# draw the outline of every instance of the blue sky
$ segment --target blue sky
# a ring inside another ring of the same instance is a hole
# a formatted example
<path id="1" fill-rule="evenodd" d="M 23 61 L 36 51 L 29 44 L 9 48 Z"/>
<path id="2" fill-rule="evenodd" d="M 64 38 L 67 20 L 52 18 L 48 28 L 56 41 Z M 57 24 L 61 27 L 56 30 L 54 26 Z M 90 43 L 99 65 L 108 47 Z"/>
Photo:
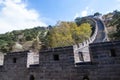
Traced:
<path id="1" fill-rule="evenodd" d="M 116 0 L 117 1 L 113 0 L 42 0 L 42 1 L 40 0 L 36 0 L 36 2 L 32 0 L 29 0 L 29 5 L 38 10 L 40 11 L 38 12 L 42 14 L 41 15 L 46 17 L 52 21 L 50 23 L 48 19 L 48 24 L 51 23 L 51 24 L 55 24 L 56 21 L 61 20 L 70 20 L 70 21 L 74 19 L 75 17 L 79 16 L 83 16 L 93 14 L 96 12 L 107 13 L 107 12 L 115 10 L 120 8 L 120 1 Z M 37 1 L 38 1 L 39 4 L 36 4 Z"/>
<path id="2" fill-rule="evenodd" d="M 9 31 L 23 29 L 36 27 L 34 26 L 40 26 L 55 25 L 57 21 L 73 21 L 76 17 L 80 17 L 94 14 L 95 12 L 99 12 L 103 14 L 105 14 L 114 10 L 119 10 L 120 8 L 120 0 L 0 0 L 0 33 L 4 33 Z"/>

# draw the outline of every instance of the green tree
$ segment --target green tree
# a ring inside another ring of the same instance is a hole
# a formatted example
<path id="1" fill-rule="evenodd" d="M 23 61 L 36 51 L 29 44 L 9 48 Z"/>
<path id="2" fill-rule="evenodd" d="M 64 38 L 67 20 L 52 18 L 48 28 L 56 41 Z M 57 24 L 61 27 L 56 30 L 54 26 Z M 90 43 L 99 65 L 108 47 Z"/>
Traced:
<path id="1" fill-rule="evenodd" d="M 75 19 L 75 21 L 78 26 L 82 24 L 82 18 L 78 17 Z"/>
<path id="2" fill-rule="evenodd" d="M 49 31 L 47 37 L 47 41 L 50 47 L 56 47 L 69 46 L 75 44 L 77 44 L 83 41 L 84 40 L 89 38 L 91 33 L 91 29 L 90 24 L 86 23 L 82 24 L 83 25 L 77 26 L 78 25 L 74 22 L 61 22 L 51 30 Z"/>
<path id="3" fill-rule="evenodd" d="M 81 17 L 78 17 L 75 19 L 75 23 L 79 26 L 84 23 L 89 23 L 90 25 L 90 26 L 94 27 L 95 26 L 95 22 L 92 20 L 90 19 L 92 18 L 85 17 L 79 18 Z"/>
<path id="4" fill-rule="evenodd" d="M 93 16 L 98 16 L 98 17 L 103 14 L 100 14 L 102 13 L 97 12 L 93 14 L 95 15 Z"/>

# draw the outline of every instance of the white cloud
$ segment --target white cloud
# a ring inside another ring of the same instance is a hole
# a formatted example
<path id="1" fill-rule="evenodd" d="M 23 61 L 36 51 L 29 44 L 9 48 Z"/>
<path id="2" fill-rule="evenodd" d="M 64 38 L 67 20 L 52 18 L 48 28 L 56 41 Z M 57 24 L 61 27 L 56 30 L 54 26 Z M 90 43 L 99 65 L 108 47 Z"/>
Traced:
<path id="1" fill-rule="evenodd" d="M 73 19 L 75 19 L 77 17 L 82 17 L 87 16 L 89 7 L 86 7 L 85 10 L 81 11 L 76 13 Z"/>
<path id="2" fill-rule="evenodd" d="M 93 13 L 94 11 L 94 9 L 91 9 L 91 8 L 87 6 L 84 10 L 81 11 L 76 13 L 74 17 L 74 19 L 77 17 L 84 17 L 88 15 Z"/>
<path id="3" fill-rule="evenodd" d="M 8 31 L 21 29 L 30 28 L 36 26 L 45 26 L 47 25 L 43 22 L 42 22 L 41 18 L 42 18 L 38 13 L 36 10 L 32 9 L 27 9 L 26 6 L 27 8 L 27 4 L 26 4 L 21 0 L 0 0 L 0 5 L 4 5 L 0 11 L 0 33 L 3 33 Z"/>
<path id="4" fill-rule="evenodd" d="M 120 2 L 120 0 L 116 0 L 119 2 Z"/>
<path id="5" fill-rule="evenodd" d="M 81 15 L 82 17 L 87 16 L 88 13 L 87 10 L 85 10 L 81 12 Z"/>
<path id="6" fill-rule="evenodd" d="M 82 18 L 83 17 L 88 15 L 88 11 L 89 7 L 86 7 L 85 10 L 84 9 L 81 13 Z"/>

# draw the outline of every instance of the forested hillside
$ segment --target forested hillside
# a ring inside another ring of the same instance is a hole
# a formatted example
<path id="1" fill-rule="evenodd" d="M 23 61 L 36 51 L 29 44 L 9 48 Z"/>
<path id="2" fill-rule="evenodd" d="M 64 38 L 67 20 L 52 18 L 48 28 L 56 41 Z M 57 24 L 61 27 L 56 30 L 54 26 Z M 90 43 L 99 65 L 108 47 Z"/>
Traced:
<path id="1" fill-rule="evenodd" d="M 108 32 L 108 34 L 109 40 L 113 41 L 111 40 L 120 40 L 120 11 L 114 10 L 116 11 L 114 11 L 103 16 L 105 18 L 105 22 Z"/>
<path id="2" fill-rule="evenodd" d="M 44 49 L 57 47 L 68 46 L 80 43 L 87 39 L 91 36 L 92 32 L 92 29 L 94 29 L 94 23 L 90 20 L 87 18 L 76 18 L 74 22 L 61 21 L 56 24 L 55 26 L 41 27 L 36 27 L 31 29 L 19 30 L 15 30 L 11 32 L 8 32 L 4 34 L 0 34 L 0 52 L 4 52 L 3 53 L 15 51 L 22 50 L 27 50 L 31 49 L 38 50 Z"/>
<path id="3" fill-rule="evenodd" d="M 36 27 L 32 29 L 18 30 L 15 31 L 15 30 L 11 32 L 8 32 L 4 34 L 0 34 L 0 51 L 3 52 L 9 52 L 13 50 L 13 46 L 17 43 L 16 42 L 22 45 L 24 45 L 27 41 L 28 44 L 25 45 L 33 44 L 32 43 L 34 40 L 34 38 L 35 40 L 39 32 L 42 34 L 38 35 L 41 37 L 39 37 L 42 41 L 42 39 L 44 35 L 46 31 L 47 33 L 47 29 L 43 27 Z"/>

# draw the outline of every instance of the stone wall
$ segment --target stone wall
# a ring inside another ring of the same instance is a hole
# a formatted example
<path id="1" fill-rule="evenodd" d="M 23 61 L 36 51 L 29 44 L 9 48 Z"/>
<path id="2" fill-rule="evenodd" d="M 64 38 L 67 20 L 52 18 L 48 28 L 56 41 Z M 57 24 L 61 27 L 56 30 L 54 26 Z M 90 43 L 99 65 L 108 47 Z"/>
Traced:
<path id="1" fill-rule="evenodd" d="M 101 43 L 91 44 L 90 47 L 90 53 L 92 58 L 91 60 L 92 62 L 97 64 L 97 66 L 95 70 L 96 70 L 96 73 L 95 74 L 98 79 L 99 80 L 120 80 L 120 41 L 115 41 L 117 42 L 109 42 Z"/>
<path id="2" fill-rule="evenodd" d="M 3 78 L 0 78 L 0 80 L 28 80 L 24 77 L 26 77 L 26 71 L 27 57 L 27 52 L 29 51 L 25 51 L 21 52 L 17 52 L 9 53 L 8 54 L 4 56 L 4 61 L 3 70 L 1 74 L 0 75 L 2 75 Z"/>
<path id="3" fill-rule="evenodd" d="M 39 64 L 33 64 L 28 67 L 30 68 L 27 68 L 27 54 L 29 53 L 28 51 L 11 53 L 5 55 L 4 61 L 4 65 L 2 66 L 0 66 L 0 80 L 120 80 L 120 42 L 118 41 L 114 42 L 110 42 L 98 43 L 90 44 L 89 50 L 90 50 L 91 61 L 89 62 L 85 62 L 75 63 L 74 60 L 74 50 L 73 46 L 63 47 L 46 50 L 39 52 Z"/>

